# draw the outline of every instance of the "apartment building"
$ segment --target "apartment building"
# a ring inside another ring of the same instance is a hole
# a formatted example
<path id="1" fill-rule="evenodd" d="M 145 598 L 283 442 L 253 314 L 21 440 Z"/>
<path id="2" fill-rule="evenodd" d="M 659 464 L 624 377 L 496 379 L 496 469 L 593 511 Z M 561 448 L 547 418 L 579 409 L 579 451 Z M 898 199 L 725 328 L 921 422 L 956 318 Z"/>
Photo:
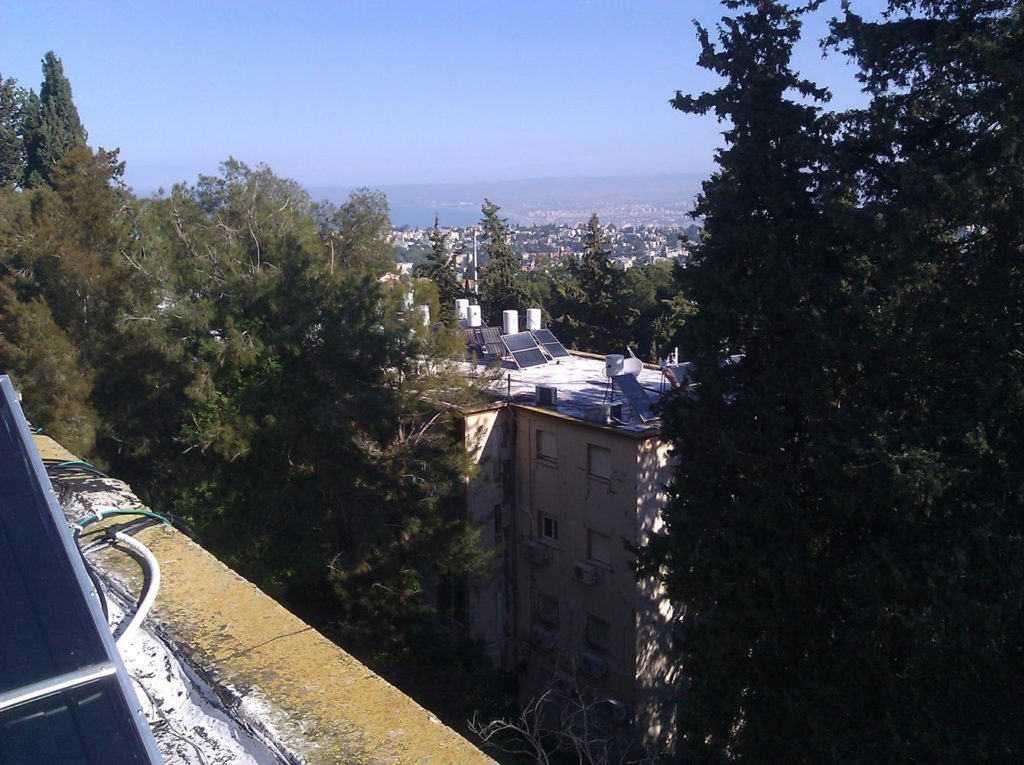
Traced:
<path id="1" fill-rule="evenodd" d="M 495 664 L 519 673 L 524 701 L 551 687 L 577 686 L 590 698 L 602 700 L 608 722 L 634 727 L 645 745 L 671 751 L 679 684 L 678 670 L 669 653 L 676 612 L 655 580 L 636 580 L 633 551 L 657 525 L 670 470 L 669 448 L 661 439 L 655 403 L 672 385 L 662 372 L 634 361 L 575 353 L 551 354 L 538 342 L 539 353 L 506 351 L 500 379 L 492 383 L 494 405 L 465 414 L 465 440 L 480 469 L 466 489 L 467 514 L 484 528 L 483 543 L 496 552 L 493 578 L 468 584 L 466 596 L 466 623 L 472 635 L 484 641 Z M 499 355 L 491 332 L 493 356 Z"/>

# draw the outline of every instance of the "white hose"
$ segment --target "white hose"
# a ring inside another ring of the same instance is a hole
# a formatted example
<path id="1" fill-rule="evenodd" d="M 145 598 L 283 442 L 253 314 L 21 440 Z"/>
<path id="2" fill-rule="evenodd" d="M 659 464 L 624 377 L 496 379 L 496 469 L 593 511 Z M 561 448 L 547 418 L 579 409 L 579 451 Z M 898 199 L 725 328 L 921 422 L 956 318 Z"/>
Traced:
<path id="1" fill-rule="evenodd" d="M 122 532 L 118 532 L 113 536 L 120 542 L 137 552 L 143 559 L 148 577 L 149 583 L 135 613 L 115 641 L 119 649 L 138 628 L 148 613 L 154 601 L 160 585 L 160 569 L 156 558 L 148 548 L 136 539 Z"/>

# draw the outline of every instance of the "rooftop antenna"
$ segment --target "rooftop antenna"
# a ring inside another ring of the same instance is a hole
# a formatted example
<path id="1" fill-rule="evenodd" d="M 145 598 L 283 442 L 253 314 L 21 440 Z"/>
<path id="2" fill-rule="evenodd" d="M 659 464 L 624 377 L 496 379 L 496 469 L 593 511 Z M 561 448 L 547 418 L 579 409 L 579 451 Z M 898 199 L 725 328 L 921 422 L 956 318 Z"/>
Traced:
<path id="1" fill-rule="evenodd" d="M 474 295 L 479 294 L 478 254 L 477 235 L 477 230 L 474 226 L 473 233 L 473 291 Z"/>

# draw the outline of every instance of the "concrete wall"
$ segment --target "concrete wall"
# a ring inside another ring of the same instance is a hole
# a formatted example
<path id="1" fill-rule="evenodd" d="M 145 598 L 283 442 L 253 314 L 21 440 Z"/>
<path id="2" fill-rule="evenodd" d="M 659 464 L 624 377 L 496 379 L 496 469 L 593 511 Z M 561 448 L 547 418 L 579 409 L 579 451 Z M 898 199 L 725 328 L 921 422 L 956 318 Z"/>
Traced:
<path id="1" fill-rule="evenodd" d="M 466 415 L 466 442 L 480 469 L 467 488 L 468 516 L 484 525 L 483 545 L 495 545 L 491 525 L 498 506 L 504 526 L 493 578 L 471 587 L 470 631 L 491 643 L 496 661 L 508 669 L 519 668 L 522 703 L 552 687 L 570 681 L 594 698 L 613 698 L 627 705 L 643 744 L 669 751 L 674 741 L 679 675 L 670 655 L 674 611 L 655 580 L 636 581 L 632 549 L 660 524 L 659 514 L 670 472 L 668 447 L 656 438 L 642 438 L 614 428 L 597 426 L 539 408 L 513 405 Z M 494 601 L 504 594 L 510 607 L 502 623 L 496 622 Z M 599 580 L 590 584 L 579 581 L 574 570 L 580 563 Z"/>
<path id="2" fill-rule="evenodd" d="M 643 743 L 655 749 L 672 751 L 675 745 L 678 708 L 682 686 L 682 673 L 677 661 L 672 656 L 672 641 L 675 634 L 674 626 L 680 610 L 667 599 L 663 586 L 652 577 L 638 581 L 636 593 L 636 691 L 634 702 L 634 717 L 636 726 L 643 738 Z M 666 498 L 664 488 L 671 476 L 669 446 L 662 442 L 650 439 L 638 448 L 636 473 L 638 484 L 647 490 L 638 492 L 636 523 L 636 538 L 641 544 L 662 526 L 660 511 Z"/>
<path id="3" fill-rule="evenodd" d="M 479 471 L 469 480 L 466 489 L 467 518 L 481 526 L 481 545 L 493 554 L 492 576 L 475 579 L 467 583 L 466 605 L 470 635 L 484 642 L 488 654 L 495 665 L 510 670 L 514 667 L 514 602 L 512 590 L 514 582 L 515 525 L 514 504 L 514 464 L 515 434 L 511 410 L 503 407 L 467 414 L 464 427 L 466 446 Z"/>
<path id="4" fill-rule="evenodd" d="M 517 408 L 517 434 L 519 446 L 516 462 L 519 503 L 519 539 L 529 539 L 549 554 L 550 562 L 533 565 L 520 555 L 517 591 L 522 656 L 528 659 L 528 671 L 523 685 L 525 695 L 537 693 L 549 682 L 555 669 L 575 674 L 578 683 L 599 696 L 610 696 L 629 702 L 635 691 L 635 585 L 627 543 L 634 541 L 637 500 L 636 466 L 638 441 L 628 436 L 536 410 Z M 588 585 L 576 579 L 573 568 L 581 563 L 595 573 L 599 581 Z M 549 650 L 533 632 L 535 626 L 557 633 L 557 644 Z M 542 612 L 541 598 L 557 600 L 557 626 Z M 551 538 L 546 518 L 558 522 L 558 540 Z M 550 445 L 553 436 L 554 453 L 546 456 L 537 451 Z M 596 466 L 593 449 L 605 450 Z M 601 540 L 601 551 L 592 550 L 595 536 Z"/>

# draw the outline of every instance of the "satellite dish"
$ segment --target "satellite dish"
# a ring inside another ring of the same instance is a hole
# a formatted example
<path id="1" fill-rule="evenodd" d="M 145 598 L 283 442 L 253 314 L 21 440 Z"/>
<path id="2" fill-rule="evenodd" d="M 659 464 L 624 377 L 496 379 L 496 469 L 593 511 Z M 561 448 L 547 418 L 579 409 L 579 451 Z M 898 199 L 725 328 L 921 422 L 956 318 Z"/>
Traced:
<path id="1" fill-rule="evenodd" d="M 633 377 L 637 377 L 643 369 L 643 363 L 640 359 L 634 358 L 628 358 L 623 361 L 622 373 L 632 375 Z"/>

